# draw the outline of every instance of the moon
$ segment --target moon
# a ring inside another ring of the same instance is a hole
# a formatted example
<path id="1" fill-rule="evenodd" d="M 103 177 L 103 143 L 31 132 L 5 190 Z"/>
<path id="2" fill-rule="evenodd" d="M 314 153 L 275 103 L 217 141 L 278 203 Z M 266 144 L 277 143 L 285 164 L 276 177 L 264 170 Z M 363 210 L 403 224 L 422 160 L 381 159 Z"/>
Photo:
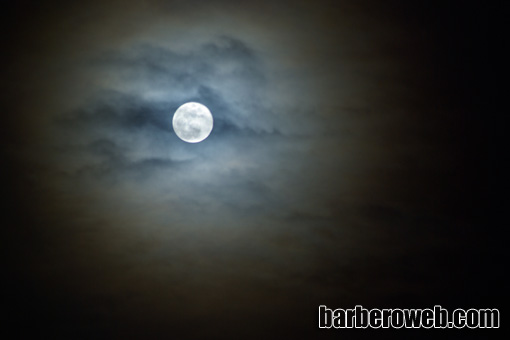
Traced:
<path id="1" fill-rule="evenodd" d="M 206 139 L 210 134 L 213 128 L 213 117 L 209 109 L 205 106 L 199 103 L 193 102 L 188 102 L 179 107 L 174 114 L 172 122 L 173 128 L 177 136 L 182 140 L 189 143 L 197 143 Z"/>

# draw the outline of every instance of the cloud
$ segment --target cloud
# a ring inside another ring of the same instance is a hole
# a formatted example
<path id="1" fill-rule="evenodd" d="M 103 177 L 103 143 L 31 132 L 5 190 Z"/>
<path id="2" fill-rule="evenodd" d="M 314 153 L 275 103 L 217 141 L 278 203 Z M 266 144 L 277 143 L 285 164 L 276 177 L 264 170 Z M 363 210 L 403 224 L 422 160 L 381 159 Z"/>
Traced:
<path id="1" fill-rule="evenodd" d="M 187 52 L 177 52 L 163 47 L 146 44 L 141 44 L 123 51 L 114 51 L 106 52 L 94 60 L 92 65 L 100 70 L 106 78 L 113 78 L 113 82 L 117 88 L 124 92 L 133 93 L 142 98 L 164 103 L 171 101 L 184 102 L 182 101 L 200 100 L 206 105 L 211 107 L 218 119 L 228 120 L 236 125 L 245 124 L 244 119 L 235 116 L 243 115 L 245 119 L 253 114 L 251 110 L 260 108 L 260 93 L 265 84 L 265 77 L 263 67 L 260 60 L 252 49 L 239 40 L 227 37 L 220 37 L 215 41 L 203 44 Z"/>
<path id="2" fill-rule="evenodd" d="M 258 168 L 252 162 L 260 162 L 267 165 L 271 157 L 277 157 L 275 153 L 287 144 L 285 134 L 279 130 L 281 122 L 276 119 L 269 99 L 265 97 L 266 75 L 262 60 L 247 44 L 238 39 L 222 36 L 213 41 L 202 44 L 187 51 L 174 51 L 168 48 L 147 44 L 140 44 L 121 50 L 113 50 L 102 53 L 89 63 L 92 72 L 97 72 L 98 78 L 110 79 L 104 86 L 96 89 L 95 93 L 74 110 L 61 115 L 57 119 L 61 163 L 70 165 L 67 172 L 100 178 L 131 175 L 127 178 L 146 178 L 156 173 L 178 167 L 189 166 L 193 160 L 208 159 L 210 171 L 205 178 L 211 178 L 235 171 Z M 214 129 L 210 137 L 198 146 L 188 145 L 176 138 L 171 126 L 172 113 L 186 101 L 198 101 L 209 107 L 214 117 Z M 241 145 L 255 157 L 247 160 Z M 272 150 L 267 150 L 267 138 L 272 136 Z M 255 174 L 252 183 L 260 176 Z"/>

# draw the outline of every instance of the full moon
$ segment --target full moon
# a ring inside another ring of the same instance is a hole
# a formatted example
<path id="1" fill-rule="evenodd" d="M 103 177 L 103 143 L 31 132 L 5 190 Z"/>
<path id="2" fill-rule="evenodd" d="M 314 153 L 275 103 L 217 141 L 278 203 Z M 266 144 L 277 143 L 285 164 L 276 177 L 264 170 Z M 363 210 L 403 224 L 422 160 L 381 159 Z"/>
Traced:
<path id="1" fill-rule="evenodd" d="M 174 114 L 172 122 L 173 128 L 178 137 L 182 140 L 189 143 L 197 143 L 207 139 L 213 128 L 213 117 L 209 109 L 205 106 L 199 103 L 193 102 L 188 102 L 179 107 Z"/>

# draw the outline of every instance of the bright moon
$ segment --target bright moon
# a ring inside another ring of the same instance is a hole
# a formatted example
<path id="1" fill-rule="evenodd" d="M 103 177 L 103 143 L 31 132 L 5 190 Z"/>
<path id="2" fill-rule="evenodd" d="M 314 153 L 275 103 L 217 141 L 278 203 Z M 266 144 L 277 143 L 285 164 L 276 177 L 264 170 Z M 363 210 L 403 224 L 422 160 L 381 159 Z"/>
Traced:
<path id="1" fill-rule="evenodd" d="M 213 116 L 207 107 L 199 103 L 193 102 L 188 102 L 179 107 L 174 114 L 172 124 L 175 132 L 179 138 L 186 142 L 193 143 L 197 143 L 207 139 L 213 128 Z"/>

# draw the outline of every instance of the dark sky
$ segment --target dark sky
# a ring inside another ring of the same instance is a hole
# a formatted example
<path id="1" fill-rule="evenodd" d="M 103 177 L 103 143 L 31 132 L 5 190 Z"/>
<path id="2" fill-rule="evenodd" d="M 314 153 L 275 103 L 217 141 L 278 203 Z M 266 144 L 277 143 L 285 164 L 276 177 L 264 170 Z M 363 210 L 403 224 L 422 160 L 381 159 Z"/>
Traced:
<path id="1" fill-rule="evenodd" d="M 43 2 L 3 1 L 1 13 L 1 129 L 5 208 L 3 228 L 8 323 L 22 336 L 35 331 L 42 338 L 236 338 L 240 339 L 341 337 L 346 331 L 318 331 L 318 305 L 352 309 L 357 303 L 369 308 L 430 308 L 436 303 L 449 308 L 500 308 L 507 294 L 503 279 L 506 264 L 503 213 L 507 199 L 502 165 L 507 153 L 501 116 L 507 111 L 502 50 L 508 40 L 505 25 L 509 7 L 502 2 L 398 1 L 121 1 Z M 190 100 L 207 105 L 214 117 L 214 130 L 205 142 L 187 145 L 172 131 L 171 118 L 177 107 Z M 351 331 L 349 337 L 384 337 L 391 333 Z M 466 337 L 466 331 L 447 332 L 448 337 Z"/>

